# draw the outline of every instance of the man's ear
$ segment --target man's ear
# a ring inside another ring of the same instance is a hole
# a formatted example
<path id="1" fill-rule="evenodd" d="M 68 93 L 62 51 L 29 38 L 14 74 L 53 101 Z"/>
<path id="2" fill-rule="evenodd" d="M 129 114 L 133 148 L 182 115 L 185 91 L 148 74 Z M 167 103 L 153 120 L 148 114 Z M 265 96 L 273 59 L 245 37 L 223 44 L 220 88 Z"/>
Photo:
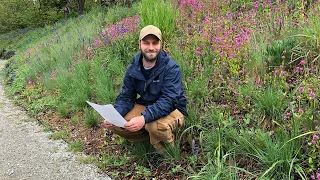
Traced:
<path id="1" fill-rule="evenodd" d="M 138 40 L 139 51 L 141 48 L 141 40 Z"/>

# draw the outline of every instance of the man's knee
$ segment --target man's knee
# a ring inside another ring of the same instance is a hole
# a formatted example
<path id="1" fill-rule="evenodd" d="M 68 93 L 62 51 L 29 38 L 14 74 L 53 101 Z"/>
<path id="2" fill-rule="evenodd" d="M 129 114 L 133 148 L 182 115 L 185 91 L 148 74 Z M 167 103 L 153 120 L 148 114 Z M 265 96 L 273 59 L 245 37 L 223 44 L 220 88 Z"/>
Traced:
<path id="1" fill-rule="evenodd" d="M 145 106 L 139 104 L 135 104 L 133 108 L 124 116 L 124 120 L 125 118 L 128 122 L 131 118 L 136 117 L 141 115 L 141 111 L 142 113 L 145 109 Z"/>
<path id="2" fill-rule="evenodd" d="M 146 124 L 145 128 L 149 133 L 150 138 L 154 138 L 157 139 L 153 141 L 151 140 L 153 142 L 158 142 L 156 141 L 165 142 L 171 142 L 175 139 L 174 138 L 173 132 L 169 124 L 161 122 L 162 121 L 157 120 Z"/>

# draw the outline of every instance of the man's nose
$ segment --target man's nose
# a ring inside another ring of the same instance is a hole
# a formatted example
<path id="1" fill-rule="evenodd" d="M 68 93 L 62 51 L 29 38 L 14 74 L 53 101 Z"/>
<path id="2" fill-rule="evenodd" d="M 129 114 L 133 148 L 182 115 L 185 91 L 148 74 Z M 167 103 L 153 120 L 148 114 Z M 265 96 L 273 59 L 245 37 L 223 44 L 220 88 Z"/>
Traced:
<path id="1" fill-rule="evenodd" d="M 149 50 L 153 51 L 155 49 L 154 46 L 155 45 L 150 44 L 149 46 Z"/>

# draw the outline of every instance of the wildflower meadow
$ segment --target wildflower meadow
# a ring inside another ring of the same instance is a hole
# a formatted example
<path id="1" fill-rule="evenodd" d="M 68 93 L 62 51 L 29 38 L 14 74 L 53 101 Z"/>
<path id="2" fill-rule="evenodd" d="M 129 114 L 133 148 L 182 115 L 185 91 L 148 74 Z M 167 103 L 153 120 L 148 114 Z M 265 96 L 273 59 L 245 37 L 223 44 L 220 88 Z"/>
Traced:
<path id="1" fill-rule="evenodd" d="M 6 64 L 6 91 L 17 103 L 25 107 L 31 115 L 59 137 L 70 143 L 72 148 L 90 155 L 78 161 L 95 164 L 114 179 L 288 179 L 320 179 L 320 109 L 319 105 L 320 91 L 319 65 L 320 57 L 320 2 L 316 0 L 190 0 L 141 0 L 126 6 L 95 7 L 82 16 L 70 18 L 42 28 L 14 32 L 1 35 L 1 40 L 17 50 L 15 55 Z M 184 127 L 176 133 L 176 147 L 169 148 L 165 154 L 160 155 L 153 151 L 149 143 L 133 143 L 102 129 L 99 124 L 103 120 L 85 101 L 89 101 L 101 104 L 113 104 L 120 90 L 124 74 L 134 55 L 139 52 L 138 39 L 140 29 L 149 23 L 157 26 L 163 31 L 163 49 L 178 63 L 182 70 L 184 88 L 186 93 L 188 114 Z M 24 33 L 23 37 L 13 33 Z"/>

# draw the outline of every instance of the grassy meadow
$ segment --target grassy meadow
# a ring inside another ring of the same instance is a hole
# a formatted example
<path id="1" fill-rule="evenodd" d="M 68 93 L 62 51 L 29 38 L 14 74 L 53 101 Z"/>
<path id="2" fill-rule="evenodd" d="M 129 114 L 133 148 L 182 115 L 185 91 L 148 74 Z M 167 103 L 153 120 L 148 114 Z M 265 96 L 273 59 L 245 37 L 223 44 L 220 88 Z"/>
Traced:
<path id="1" fill-rule="evenodd" d="M 142 0 L 129 7 L 113 6 L 106 10 L 97 6 L 83 16 L 66 20 L 44 28 L 20 30 L 0 35 L 1 46 L 16 50 L 16 55 L 6 63 L 6 92 L 19 104 L 25 107 L 32 116 L 37 116 L 40 122 L 53 131 L 47 119 L 51 117 L 83 125 L 88 132 L 102 131 L 98 125 L 102 120 L 96 112 L 86 104 L 86 100 L 100 104 L 113 104 L 120 90 L 125 71 L 132 59 L 139 51 L 137 42 L 140 28 L 151 23 L 163 31 L 163 48 L 181 66 L 184 86 L 188 102 L 188 116 L 184 127 L 176 134 L 176 148 L 170 148 L 163 157 L 157 157 L 148 144 L 138 143 L 133 145 L 129 142 L 117 136 L 102 133 L 99 139 L 98 151 L 79 161 L 95 164 L 115 179 L 147 179 L 152 177 L 161 179 L 320 179 L 320 147 L 319 132 L 320 109 L 319 104 L 320 90 L 319 66 L 320 56 L 320 2 L 316 0 L 265 1 L 233 0 L 155 0 Z M 71 143 L 70 148 L 76 151 L 81 151 L 86 147 L 85 139 L 75 141 L 71 140 L 77 130 L 70 131 L 70 127 L 66 126 L 57 131 L 53 139 L 65 139 Z M 111 144 L 117 145 L 115 151 L 110 150 Z"/>

